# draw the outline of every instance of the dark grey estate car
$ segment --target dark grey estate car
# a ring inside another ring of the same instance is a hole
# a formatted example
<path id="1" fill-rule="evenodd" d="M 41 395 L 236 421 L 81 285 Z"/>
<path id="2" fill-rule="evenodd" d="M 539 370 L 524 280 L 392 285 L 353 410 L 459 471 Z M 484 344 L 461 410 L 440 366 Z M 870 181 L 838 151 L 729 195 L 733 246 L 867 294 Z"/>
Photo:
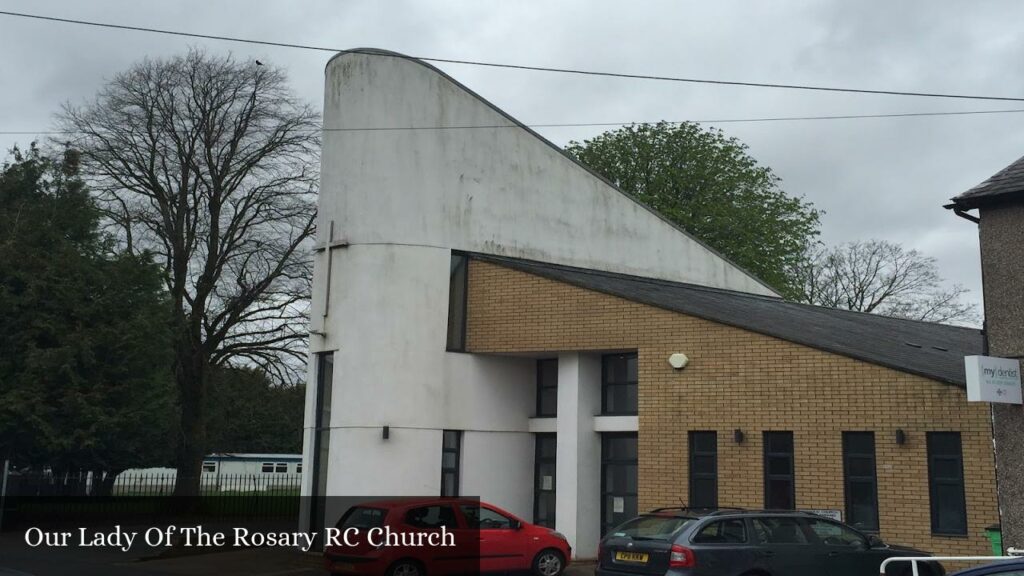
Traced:
<path id="1" fill-rule="evenodd" d="M 877 576 L 883 559 L 895 556 L 930 556 L 922 551 L 884 544 L 879 538 L 862 533 L 846 525 L 814 514 L 790 511 L 751 511 L 735 509 L 701 509 L 674 508 L 656 510 L 628 521 L 609 532 L 601 541 L 596 576 L 636 576 L 640 575 L 703 576 Z M 944 576 L 945 572 L 937 562 L 918 566 L 921 576 Z M 910 565 L 890 565 L 887 572 L 895 576 L 910 574 Z"/>

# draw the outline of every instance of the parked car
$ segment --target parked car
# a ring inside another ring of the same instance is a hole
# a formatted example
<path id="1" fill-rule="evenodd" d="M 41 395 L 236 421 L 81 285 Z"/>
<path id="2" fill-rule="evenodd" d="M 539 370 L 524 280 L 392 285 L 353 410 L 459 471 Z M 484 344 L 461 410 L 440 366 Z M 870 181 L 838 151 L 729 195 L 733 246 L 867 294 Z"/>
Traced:
<path id="1" fill-rule="evenodd" d="M 877 536 L 868 535 L 842 523 L 814 514 L 791 511 L 750 511 L 735 509 L 659 509 L 632 519 L 611 530 L 600 542 L 596 576 L 638 576 L 642 575 L 695 576 L 787 576 L 795 575 L 878 576 L 882 561 L 893 556 L 930 556 L 925 552 L 883 543 Z M 937 562 L 919 565 L 921 576 L 944 576 L 944 569 Z M 889 573 L 899 576 L 911 573 L 909 565 L 894 567 Z"/>
<path id="2" fill-rule="evenodd" d="M 1019 560 L 1010 560 L 1000 561 L 956 572 L 950 576 L 1024 576 L 1024 559 Z"/>
<path id="3" fill-rule="evenodd" d="M 367 576 L 433 576 L 498 572 L 531 572 L 537 576 L 560 576 L 571 560 L 571 549 L 565 537 L 554 530 L 529 523 L 496 506 L 471 499 L 437 498 L 418 498 L 374 501 L 360 504 L 347 510 L 335 525 L 338 530 L 358 529 L 357 541 L 324 547 L 325 568 L 331 573 Z M 376 545 L 367 538 L 368 531 L 375 528 L 405 535 L 410 539 L 448 532 L 454 536 L 454 546 L 414 545 Z"/>

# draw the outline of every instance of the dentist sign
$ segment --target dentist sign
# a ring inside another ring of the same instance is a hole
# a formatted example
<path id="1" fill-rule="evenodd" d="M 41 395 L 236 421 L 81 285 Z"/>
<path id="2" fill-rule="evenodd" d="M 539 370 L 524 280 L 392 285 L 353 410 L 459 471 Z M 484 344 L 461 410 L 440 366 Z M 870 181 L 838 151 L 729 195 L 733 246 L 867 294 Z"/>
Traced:
<path id="1" fill-rule="evenodd" d="M 1022 404 L 1022 391 L 1020 362 L 1015 359 L 1011 359 L 983 356 L 965 356 L 966 381 L 968 400 L 995 403 Z"/>

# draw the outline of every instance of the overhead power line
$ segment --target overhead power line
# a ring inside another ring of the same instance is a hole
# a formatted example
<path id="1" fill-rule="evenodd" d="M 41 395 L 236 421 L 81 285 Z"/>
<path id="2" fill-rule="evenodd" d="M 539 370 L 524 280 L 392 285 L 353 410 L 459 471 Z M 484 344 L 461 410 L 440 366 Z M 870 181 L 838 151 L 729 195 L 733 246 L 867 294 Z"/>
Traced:
<path id="1" fill-rule="evenodd" d="M 717 85 L 829 92 L 974 100 L 1024 102 L 1024 97 L 1018 97 L 906 91 L 775 83 L 692 78 L 624 73 L 476 61 L 472 60 L 373 53 L 365 52 L 374 56 L 408 58 L 431 62 L 509 69 L 619 78 Z M 317 46 L 169 30 L 48 16 L 0 10 L 0 15 L 14 17 L 123 30 L 268 46 L 330 52 L 340 52 L 346 49 Z"/>
<path id="2" fill-rule="evenodd" d="M 917 112 L 882 114 L 863 114 L 742 118 L 702 119 L 682 121 L 664 121 L 668 124 L 682 124 L 688 122 L 711 124 L 833 120 L 898 118 L 978 115 L 1024 113 L 1024 109 L 1003 109 L 996 110 Z M 370 127 L 324 128 L 324 132 L 405 131 L 517 128 L 521 127 L 534 128 L 600 127 L 621 126 L 634 126 L 644 124 L 655 124 L 659 122 L 630 122 L 568 123 L 557 123 L 481 125 L 425 126 L 393 127 Z M 0 131 L 0 135 L 53 135 L 74 134 L 74 131 L 63 131 L 43 130 L 39 131 L 23 130 L 11 131 Z"/>

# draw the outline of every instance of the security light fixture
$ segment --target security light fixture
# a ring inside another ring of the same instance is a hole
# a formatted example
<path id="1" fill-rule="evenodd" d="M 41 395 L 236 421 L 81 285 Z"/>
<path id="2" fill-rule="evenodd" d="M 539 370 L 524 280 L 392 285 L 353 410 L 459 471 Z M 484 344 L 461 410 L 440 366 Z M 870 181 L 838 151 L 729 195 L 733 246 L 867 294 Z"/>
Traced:
<path id="1" fill-rule="evenodd" d="M 384 425 L 382 429 L 382 439 L 384 440 L 388 440 L 390 435 L 390 428 L 388 425 Z"/>
<path id="2" fill-rule="evenodd" d="M 686 367 L 689 361 L 689 359 L 685 354 L 681 353 L 674 353 L 669 356 L 668 361 L 672 368 L 679 370 Z"/>
<path id="3" fill-rule="evenodd" d="M 745 437 L 744 432 L 740 429 L 735 429 L 733 436 L 735 443 L 739 444 L 743 442 Z"/>
<path id="4" fill-rule="evenodd" d="M 904 445 L 907 439 L 906 434 L 903 429 L 897 429 L 895 433 L 895 440 L 897 445 Z"/>

